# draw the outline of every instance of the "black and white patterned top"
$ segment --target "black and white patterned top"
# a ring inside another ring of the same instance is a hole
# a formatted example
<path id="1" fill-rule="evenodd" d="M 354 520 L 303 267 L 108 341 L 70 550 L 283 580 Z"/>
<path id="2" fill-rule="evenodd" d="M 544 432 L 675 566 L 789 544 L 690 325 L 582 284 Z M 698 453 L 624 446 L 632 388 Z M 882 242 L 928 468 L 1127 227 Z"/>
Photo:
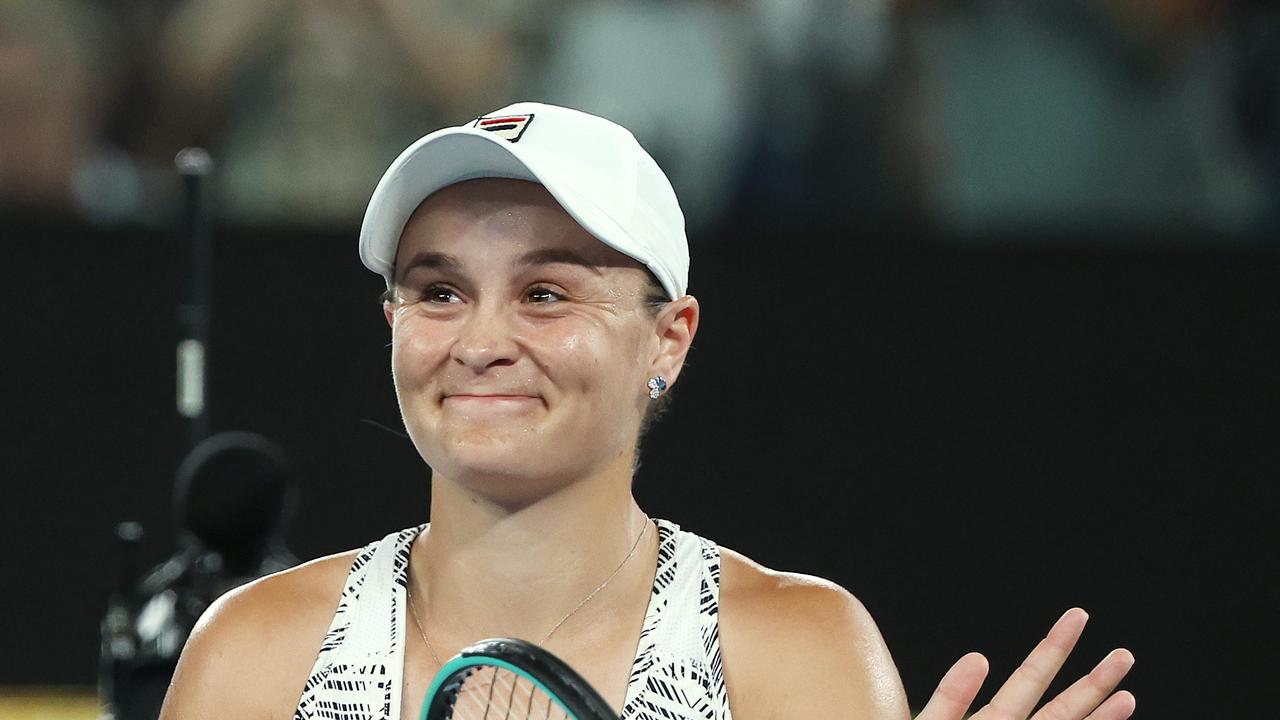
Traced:
<path id="1" fill-rule="evenodd" d="M 628 685 L 621 720 L 731 720 L 720 655 L 718 621 L 720 554 L 718 546 L 665 520 L 655 519 L 659 537 L 657 571 Z M 427 525 L 396 532 L 364 548 L 353 562 L 334 617 L 295 711 L 294 720 L 400 720 L 406 617 L 408 559 L 412 542 Z"/>

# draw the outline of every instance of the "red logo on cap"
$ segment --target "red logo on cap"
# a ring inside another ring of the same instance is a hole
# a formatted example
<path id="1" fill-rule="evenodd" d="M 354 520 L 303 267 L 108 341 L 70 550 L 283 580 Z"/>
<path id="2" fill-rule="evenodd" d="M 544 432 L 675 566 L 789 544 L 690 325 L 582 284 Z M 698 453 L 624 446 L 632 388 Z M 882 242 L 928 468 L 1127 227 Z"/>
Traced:
<path id="1" fill-rule="evenodd" d="M 522 114 L 520 115 L 508 115 L 480 117 L 473 123 L 473 127 L 494 133 L 500 137 L 513 143 L 519 141 L 534 117 L 534 114 Z"/>

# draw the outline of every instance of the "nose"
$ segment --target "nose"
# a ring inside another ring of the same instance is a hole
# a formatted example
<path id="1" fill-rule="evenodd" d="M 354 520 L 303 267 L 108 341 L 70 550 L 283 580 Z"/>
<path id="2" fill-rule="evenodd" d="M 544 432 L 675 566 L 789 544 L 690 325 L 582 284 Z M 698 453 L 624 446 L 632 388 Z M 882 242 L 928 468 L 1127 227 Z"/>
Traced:
<path id="1" fill-rule="evenodd" d="M 491 367 L 514 364 L 519 350 L 512 333 L 509 321 L 501 308 L 492 303 L 487 307 L 482 304 L 474 309 L 461 325 L 458 336 L 451 349 L 451 355 L 454 360 L 478 374 Z"/>

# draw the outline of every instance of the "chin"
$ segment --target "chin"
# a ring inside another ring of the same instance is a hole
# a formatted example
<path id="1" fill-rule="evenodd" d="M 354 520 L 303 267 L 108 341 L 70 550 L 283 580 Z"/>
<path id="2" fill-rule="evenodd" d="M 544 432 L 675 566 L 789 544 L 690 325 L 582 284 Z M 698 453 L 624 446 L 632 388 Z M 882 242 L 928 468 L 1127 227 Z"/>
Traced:
<path id="1" fill-rule="evenodd" d="M 537 470 L 530 460 L 545 457 L 542 443 L 538 441 L 538 435 L 527 429 L 512 430 L 508 429 L 496 430 L 488 429 L 472 429 L 462 433 L 450 432 L 439 442 L 433 443 L 431 457 L 435 459 L 435 464 L 428 458 L 428 463 L 450 478 L 459 479 L 470 476 L 481 477 L 485 476 L 502 477 L 517 479 L 537 475 Z"/>
<path id="2" fill-rule="evenodd" d="M 496 504 L 513 508 L 529 505 L 544 497 L 554 493 L 564 483 L 556 475 L 531 467 L 527 462 L 509 461 L 504 458 L 464 458 L 453 456 L 439 468 L 439 472 L 450 481 Z"/>
<path id="3" fill-rule="evenodd" d="M 480 438 L 470 435 L 446 437 L 444 442 L 435 444 L 430 455 L 423 455 L 436 474 L 501 504 L 521 504 L 545 495 L 582 474 L 586 469 L 554 453 L 548 453 L 546 445 L 538 435 L 530 433 L 514 439 L 489 437 Z"/>

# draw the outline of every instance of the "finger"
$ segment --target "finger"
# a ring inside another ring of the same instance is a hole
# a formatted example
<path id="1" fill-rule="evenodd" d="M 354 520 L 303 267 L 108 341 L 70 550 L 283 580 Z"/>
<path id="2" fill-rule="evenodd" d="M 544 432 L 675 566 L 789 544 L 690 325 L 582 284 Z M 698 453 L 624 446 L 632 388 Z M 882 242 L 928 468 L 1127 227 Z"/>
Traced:
<path id="1" fill-rule="evenodd" d="M 1079 608 L 1071 608 L 1053 626 L 1046 637 L 1038 644 L 998 691 L 987 708 L 994 712 L 985 713 L 983 717 L 1024 719 L 1029 716 L 1075 645 L 1088 619 L 1087 613 Z"/>
<path id="2" fill-rule="evenodd" d="M 1110 697 L 1084 720 L 1125 720 L 1131 716 L 1136 707 L 1136 699 L 1129 691 L 1120 691 Z"/>
<path id="3" fill-rule="evenodd" d="M 1109 654 L 1089 673 L 1078 680 L 1047 704 L 1033 716 L 1033 720 L 1077 720 L 1096 708 L 1108 697 L 1134 664 L 1134 657 L 1127 649 L 1116 649 Z"/>
<path id="4" fill-rule="evenodd" d="M 985 657 L 978 653 L 974 652 L 965 655 L 956 662 L 944 676 L 925 707 L 915 720 L 960 720 L 969 709 L 988 672 L 988 663 Z"/>

